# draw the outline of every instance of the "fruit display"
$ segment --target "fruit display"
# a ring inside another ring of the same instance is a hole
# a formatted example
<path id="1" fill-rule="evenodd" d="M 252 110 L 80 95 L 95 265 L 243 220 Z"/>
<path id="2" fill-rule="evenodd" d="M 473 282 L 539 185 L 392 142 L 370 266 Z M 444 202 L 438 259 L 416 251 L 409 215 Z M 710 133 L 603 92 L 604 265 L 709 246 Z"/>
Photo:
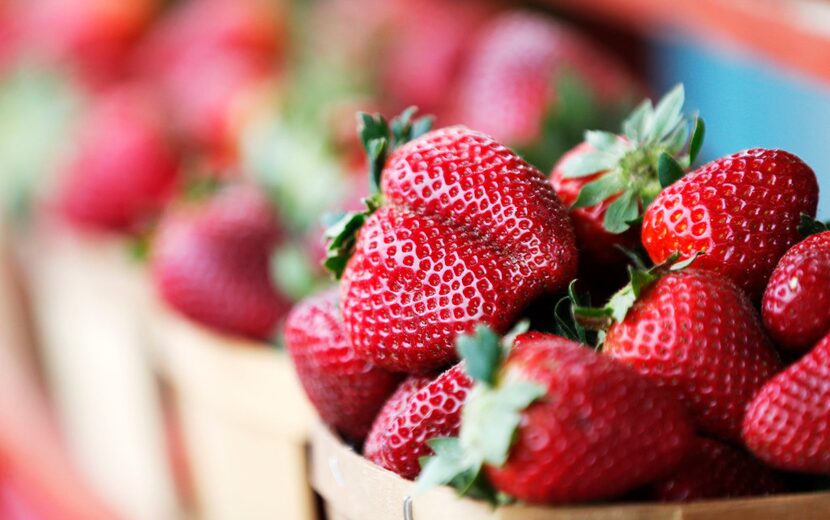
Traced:
<path id="1" fill-rule="evenodd" d="M 122 487 L 164 486 L 164 518 L 179 510 L 212 520 L 251 518 L 378 520 L 404 511 L 404 517 L 537 518 L 677 518 L 690 511 L 725 519 L 730 511 L 791 513 L 811 507 L 830 509 L 830 225 L 820 221 L 822 166 L 786 139 L 722 151 L 723 117 L 704 120 L 697 92 L 674 77 L 654 78 L 646 42 L 627 39 L 610 21 L 572 15 L 570 8 L 491 0 L 82 0 L 41 0 L 0 6 L 0 117 L 0 134 L 25 133 L 18 145 L 0 143 L 3 202 L 24 255 L 41 348 L 60 413 L 102 493 L 119 510 L 157 505 L 158 497 L 122 492 L 113 464 L 97 456 L 89 432 L 123 400 L 123 424 L 142 424 L 157 467 Z M 125 450 L 127 435 L 100 428 L 109 454 Z M 81 420 L 61 401 L 83 400 Z"/>

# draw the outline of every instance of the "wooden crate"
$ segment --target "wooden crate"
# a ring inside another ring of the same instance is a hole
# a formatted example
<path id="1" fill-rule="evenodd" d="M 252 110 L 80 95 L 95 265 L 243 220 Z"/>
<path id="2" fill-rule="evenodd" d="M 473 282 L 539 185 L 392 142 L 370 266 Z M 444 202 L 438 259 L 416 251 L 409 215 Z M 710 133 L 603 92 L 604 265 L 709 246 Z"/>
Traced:
<path id="1" fill-rule="evenodd" d="M 194 481 L 199 516 L 208 520 L 311 520 L 317 518 L 314 495 L 308 482 L 307 461 L 308 436 L 314 415 L 297 380 L 287 355 L 272 346 L 217 334 L 180 316 L 159 302 L 147 315 L 152 324 L 156 357 L 160 374 L 173 389 L 176 396 L 176 408 Z"/>
<path id="2" fill-rule="evenodd" d="M 62 430 L 73 458 L 93 488 L 124 518 L 131 520 L 162 520 L 180 518 L 180 512 L 166 449 L 159 397 L 141 325 L 143 301 L 149 294 L 143 271 L 129 256 L 126 242 L 116 237 L 82 233 L 54 222 L 18 233 L 18 256 L 23 267 L 33 314 L 35 334 L 49 389 Z"/>
<path id="3" fill-rule="evenodd" d="M 363 458 L 343 443 L 323 425 L 317 425 L 312 435 L 311 479 L 314 489 L 322 496 L 329 520 L 432 520 L 445 519 L 486 520 L 745 520 L 753 519 L 788 520 L 830 519 L 830 493 L 814 493 L 750 499 L 699 502 L 691 504 L 633 504 L 598 506 L 594 505 L 557 507 L 510 506 L 493 509 L 485 503 L 459 497 L 450 488 L 436 488 L 416 497 L 411 495 L 413 483 L 379 467 Z"/>

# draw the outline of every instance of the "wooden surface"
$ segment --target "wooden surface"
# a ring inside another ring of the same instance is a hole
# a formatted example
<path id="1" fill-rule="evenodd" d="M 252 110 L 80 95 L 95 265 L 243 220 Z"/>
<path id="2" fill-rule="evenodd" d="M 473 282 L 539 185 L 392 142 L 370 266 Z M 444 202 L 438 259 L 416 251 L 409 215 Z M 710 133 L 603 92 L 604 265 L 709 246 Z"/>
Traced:
<path id="1" fill-rule="evenodd" d="M 181 317 L 157 301 L 151 308 L 148 318 L 153 325 L 154 349 L 158 368 L 177 396 L 176 405 L 194 480 L 200 517 L 210 520 L 311 520 L 316 518 L 313 494 L 308 483 L 307 464 L 307 438 L 314 415 L 300 387 L 287 356 L 269 345 L 251 342 L 216 334 Z"/>
<path id="2" fill-rule="evenodd" d="M 111 237 L 83 235 L 67 228 L 49 224 L 20 236 L 22 260 L 32 303 L 37 337 L 51 395 L 61 428 L 71 453 L 85 477 L 97 492 L 111 504 L 123 518 L 130 520 L 163 520 L 176 518 L 180 515 L 166 452 L 159 397 L 143 340 L 140 310 L 146 287 L 141 271 L 128 258 L 126 244 Z"/>
<path id="3" fill-rule="evenodd" d="M 665 35 L 678 31 L 696 36 L 701 42 L 714 44 L 733 43 L 766 57 L 774 62 L 830 84 L 830 3 L 824 0 L 565 0 L 544 0 L 549 5 L 590 18 L 601 19 L 647 34 Z"/>
<path id="4" fill-rule="evenodd" d="M 418 496 L 411 496 L 413 483 L 404 479 L 371 463 L 340 442 L 325 426 L 317 425 L 312 436 L 312 450 L 311 473 L 313 486 L 322 497 L 332 518 L 340 520 L 386 520 L 399 518 L 409 520 L 404 514 L 407 497 L 411 497 L 411 520 L 451 519 L 480 520 L 683 520 L 747 520 L 751 519 L 788 520 L 830 519 L 830 493 L 818 493 L 739 500 L 700 502 L 686 505 L 633 504 L 601 506 L 537 507 L 513 506 L 494 509 L 483 503 L 467 499 L 459 499 L 450 488 L 438 488 Z"/>

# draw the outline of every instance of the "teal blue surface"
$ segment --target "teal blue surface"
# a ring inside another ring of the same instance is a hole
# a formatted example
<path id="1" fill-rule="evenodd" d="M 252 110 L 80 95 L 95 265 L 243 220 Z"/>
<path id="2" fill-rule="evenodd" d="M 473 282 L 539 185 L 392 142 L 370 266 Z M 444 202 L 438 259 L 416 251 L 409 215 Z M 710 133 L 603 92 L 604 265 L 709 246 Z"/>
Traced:
<path id="1" fill-rule="evenodd" d="M 756 146 L 785 149 L 798 155 L 815 170 L 823 189 L 820 196 L 819 213 L 824 219 L 830 217 L 830 86 L 769 63 L 750 53 L 701 45 L 692 40 L 668 39 L 654 42 L 650 62 L 652 81 L 658 91 L 663 91 L 679 81 L 686 85 L 687 106 L 700 112 L 707 124 L 706 142 L 703 151 L 703 159 L 713 158 Z"/>

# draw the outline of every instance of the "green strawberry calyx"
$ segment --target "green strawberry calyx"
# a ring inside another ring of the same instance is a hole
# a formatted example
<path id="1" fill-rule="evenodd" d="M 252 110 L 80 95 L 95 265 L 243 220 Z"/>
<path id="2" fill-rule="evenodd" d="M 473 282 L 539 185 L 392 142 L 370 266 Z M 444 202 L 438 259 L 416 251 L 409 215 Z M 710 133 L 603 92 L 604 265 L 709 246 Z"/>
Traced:
<path id="1" fill-rule="evenodd" d="M 644 100 L 622 124 L 622 135 L 593 130 L 585 132 L 585 140 L 593 149 L 574 156 L 563 164 L 564 178 L 579 178 L 598 175 L 595 179 L 583 186 L 572 207 L 579 208 L 594 206 L 613 197 L 617 197 L 606 209 L 603 225 L 610 233 L 623 233 L 640 220 L 643 212 L 662 189 L 680 179 L 694 162 L 699 154 L 705 133 L 705 126 L 701 117 L 696 117 L 693 126 L 682 112 L 686 94 L 682 85 L 677 85 L 655 105 L 648 99 Z"/>
<path id="2" fill-rule="evenodd" d="M 545 388 L 532 381 L 517 377 L 515 373 L 502 370 L 505 358 L 516 336 L 523 331 L 521 327 L 502 339 L 486 326 L 478 325 L 473 334 L 459 337 L 456 347 L 465 364 L 465 371 L 476 381 L 465 401 L 462 412 L 461 429 L 458 437 L 442 437 L 429 440 L 428 444 L 436 454 L 421 459 L 422 469 L 416 485 L 416 492 L 422 492 L 436 485 L 451 484 L 461 495 L 471 495 L 501 503 L 506 497 L 495 494 L 480 471 L 485 464 L 500 467 L 506 463 L 524 409 L 545 395 Z"/>
<path id="3" fill-rule="evenodd" d="M 806 238 L 812 235 L 824 232 L 830 230 L 830 223 L 820 221 L 805 213 L 800 214 L 800 221 L 798 227 L 798 231 L 803 238 Z"/>
<path id="4" fill-rule="evenodd" d="M 574 319 L 578 324 L 586 329 L 598 331 L 602 333 L 615 323 L 622 322 L 631 308 L 640 296 L 650 287 L 664 276 L 670 273 L 682 270 L 690 266 L 703 253 L 699 252 L 686 259 L 681 260 L 681 253 L 675 253 L 662 263 L 647 269 L 641 262 L 636 265 L 629 265 L 628 270 L 630 282 L 612 296 L 604 307 L 596 307 L 582 306 L 574 302 L 572 308 Z M 602 342 L 601 336 L 598 343 Z"/>
<path id="5" fill-rule="evenodd" d="M 434 117 L 426 116 L 413 119 L 418 109 L 413 106 L 408 108 L 389 122 L 379 114 L 370 114 L 362 112 L 358 114 L 358 132 L 368 157 L 371 195 L 363 199 L 365 210 L 346 212 L 331 218 L 324 235 L 327 246 L 327 253 L 323 266 L 332 273 L 335 278 L 340 278 L 353 251 L 358 231 L 373 212 L 383 205 L 381 189 L 381 178 L 389 153 L 398 147 L 426 133 L 431 129 Z"/>

